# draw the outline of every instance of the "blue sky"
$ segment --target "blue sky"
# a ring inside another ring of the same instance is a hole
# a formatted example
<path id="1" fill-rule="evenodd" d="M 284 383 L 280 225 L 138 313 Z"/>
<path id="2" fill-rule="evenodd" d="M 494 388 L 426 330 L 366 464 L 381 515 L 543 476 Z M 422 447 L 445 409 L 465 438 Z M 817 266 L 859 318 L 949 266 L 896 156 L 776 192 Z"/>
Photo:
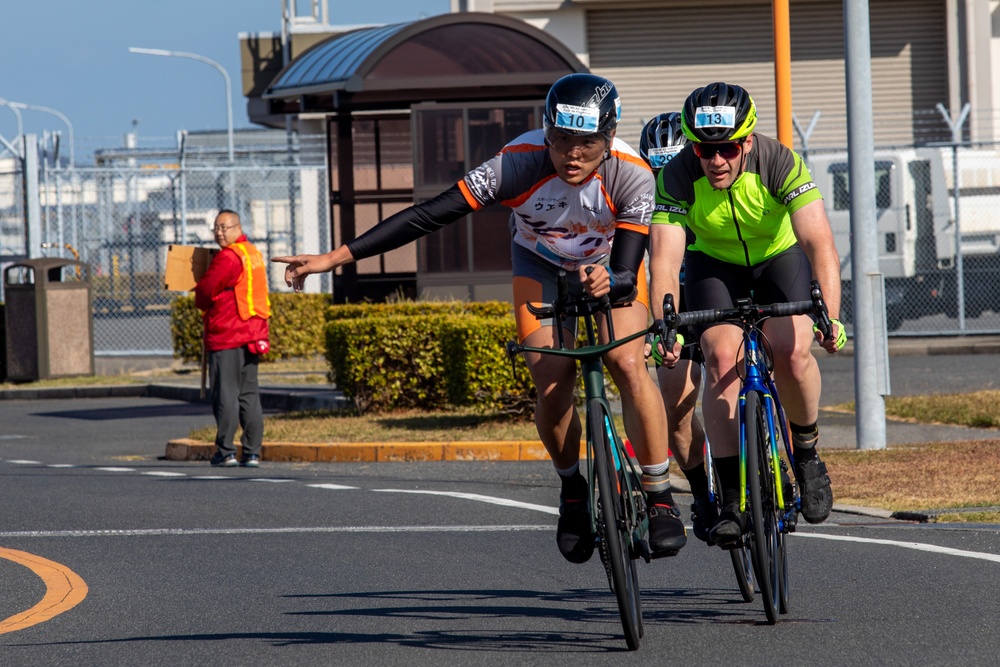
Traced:
<path id="1" fill-rule="evenodd" d="M 190 59 L 132 54 L 127 49 L 133 46 L 195 53 L 220 63 L 232 78 L 234 128 L 250 127 L 241 90 L 238 36 L 241 32 L 280 32 L 282 0 L 3 0 L 0 4 L 0 64 L 0 99 L 53 108 L 66 116 L 74 127 L 77 162 L 87 162 L 94 148 L 121 146 L 123 134 L 131 131 L 134 119 L 140 146 L 172 146 L 177 130 L 226 129 L 225 81 L 213 67 Z M 370 0 L 350 2 L 329 0 L 330 23 L 337 25 L 379 24 L 413 20 L 449 12 L 449 0 Z M 50 114 L 26 110 L 21 112 L 26 133 L 42 134 L 44 130 L 67 132 L 65 124 Z M 8 109 L 0 106 L 0 134 L 9 140 L 17 134 L 16 116 Z M 309 7 L 309 0 L 299 0 L 299 7 Z"/>

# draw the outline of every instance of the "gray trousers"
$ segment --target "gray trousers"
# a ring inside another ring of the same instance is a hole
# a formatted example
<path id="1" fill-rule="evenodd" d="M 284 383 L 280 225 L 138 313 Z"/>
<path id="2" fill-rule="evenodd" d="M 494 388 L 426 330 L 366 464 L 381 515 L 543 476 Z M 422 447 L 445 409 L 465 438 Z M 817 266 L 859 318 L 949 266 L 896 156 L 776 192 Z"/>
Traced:
<path id="1" fill-rule="evenodd" d="M 209 371 L 212 407 L 217 425 L 216 446 L 219 453 L 223 455 L 235 454 L 234 438 L 238 425 L 244 430 L 241 438 L 242 456 L 260 455 L 263 433 L 263 415 L 258 390 L 258 356 L 252 353 L 245 347 L 209 352 Z"/>

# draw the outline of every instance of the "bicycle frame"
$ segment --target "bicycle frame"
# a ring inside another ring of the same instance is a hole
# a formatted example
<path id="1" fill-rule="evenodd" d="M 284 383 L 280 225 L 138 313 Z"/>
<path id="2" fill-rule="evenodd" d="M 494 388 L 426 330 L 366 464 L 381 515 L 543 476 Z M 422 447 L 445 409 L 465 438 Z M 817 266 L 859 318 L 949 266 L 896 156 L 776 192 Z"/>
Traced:
<path id="1" fill-rule="evenodd" d="M 633 485 L 633 477 L 638 479 L 641 475 L 627 452 L 614 424 L 607 416 L 611 414 L 611 408 L 604 389 L 603 356 L 608 352 L 647 333 L 646 329 L 615 340 L 611 317 L 606 317 L 610 341 L 601 345 L 597 341 L 597 334 L 592 312 L 583 315 L 586 331 L 586 346 L 571 349 L 566 347 L 560 330 L 558 348 L 541 348 L 508 343 L 508 355 L 512 358 L 519 353 L 528 352 L 572 358 L 580 364 L 584 387 L 584 401 L 589 410 L 590 400 L 598 400 L 605 412 L 605 426 L 608 430 L 609 440 L 612 444 L 612 453 L 616 470 L 621 470 L 623 463 L 631 474 L 623 475 L 626 486 L 622 491 L 622 495 L 634 500 L 629 503 L 635 524 L 632 534 L 633 544 L 642 544 L 642 538 L 648 530 L 648 517 L 634 502 L 636 495 L 641 495 L 644 504 L 645 494 L 640 485 Z M 589 431 L 589 419 L 586 436 L 589 487 L 594 489 L 594 436 Z M 593 499 L 588 498 L 592 529 L 596 529 L 596 513 L 592 505 Z M 641 555 L 648 561 L 649 556 L 644 549 Z"/>
<path id="2" fill-rule="evenodd" d="M 776 388 L 767 365 L 764 351 L 761 344 L 761 333 L 756 322 L 744 324 L 744 361 L 745 375 L 739 394 L 739 403 L 740 485 L 741 490 L 740 511 L 747 512 L 746 419 L 745 408 L 747 394 L 755 390 L 763 396 L 767 423 L 770 439 L 770 468 L 774 471 L 776 496 L 778 506 L 784 508 L 789 507 L 784 498 L 784 486 L 781 479 L 780 454 L 777 444 L 778 429 L 780 429 L 786 455 L 794 470 L 794 461 L 787 422 Z M 779 530 L 785 531 L 791 517 L 800 501 L 796 501 L 784 514 L 779 521 Z"/>

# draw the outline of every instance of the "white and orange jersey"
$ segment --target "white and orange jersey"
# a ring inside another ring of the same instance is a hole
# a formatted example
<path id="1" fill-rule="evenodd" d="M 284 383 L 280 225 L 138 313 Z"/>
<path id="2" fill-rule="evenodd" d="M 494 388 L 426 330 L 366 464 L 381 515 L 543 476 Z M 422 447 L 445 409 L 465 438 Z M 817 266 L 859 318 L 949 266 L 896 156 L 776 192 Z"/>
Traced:
<path id="1" fill-rule="evenodd" d="M 477 210 L 498 202 L 512 209 L 510 224 L 514 241 L 553 263 L 571 270 L 581 265 L 599 260 L 610 253 L 616 228 L 626 228 L 648 234 L 654 199 L 654 178 L 648 166 L 629 145 L 615 137 L 609 155 L 591 176 L 578 185 L 567 184 L 558 177 L 548 155 L 543 130 L 537 129 L 523 134 L 507 145 L 494 157 L 466 175 L 458 184 L 468 204 Z"/>

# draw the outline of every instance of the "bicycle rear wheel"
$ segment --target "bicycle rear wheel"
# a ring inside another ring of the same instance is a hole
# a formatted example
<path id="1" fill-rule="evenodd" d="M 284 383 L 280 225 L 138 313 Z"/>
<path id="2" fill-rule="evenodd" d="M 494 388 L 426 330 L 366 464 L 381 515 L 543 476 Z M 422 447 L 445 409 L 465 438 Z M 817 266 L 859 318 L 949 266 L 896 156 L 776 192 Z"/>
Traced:
<path id="1" fill-rule="evenodd" d="M 605 423 L 606 415 L 602 402 L 595 399 L 588 406 L 588 427 L 593 446 L 593 463 L 597 480 L 597 529 L 600 542 L 599 549 L 611 589 L 616 598 L 627 645 L 630 650 L 638 649 L 643 630 L 641 615 L 641 606 L 635 562 L 630 556 L 631 530 L 627 524 L 624 503 L 628 501 L 622 496 L 612 445 Z"/>
<path id="2" fill-rule="evenodd" d="M 749 490 L 751 553 L 756 580 L 763 600 L 765 613 L 770 624 L 777 622 L 780 605 L 780 578 L 781 564 L 776 499 L 774 488 L 774 475 L 770 468 L 770 439 L 761 394 L 755 390 L 746 394 L 744 409 L 745 420 L 747 481 Z"/>

